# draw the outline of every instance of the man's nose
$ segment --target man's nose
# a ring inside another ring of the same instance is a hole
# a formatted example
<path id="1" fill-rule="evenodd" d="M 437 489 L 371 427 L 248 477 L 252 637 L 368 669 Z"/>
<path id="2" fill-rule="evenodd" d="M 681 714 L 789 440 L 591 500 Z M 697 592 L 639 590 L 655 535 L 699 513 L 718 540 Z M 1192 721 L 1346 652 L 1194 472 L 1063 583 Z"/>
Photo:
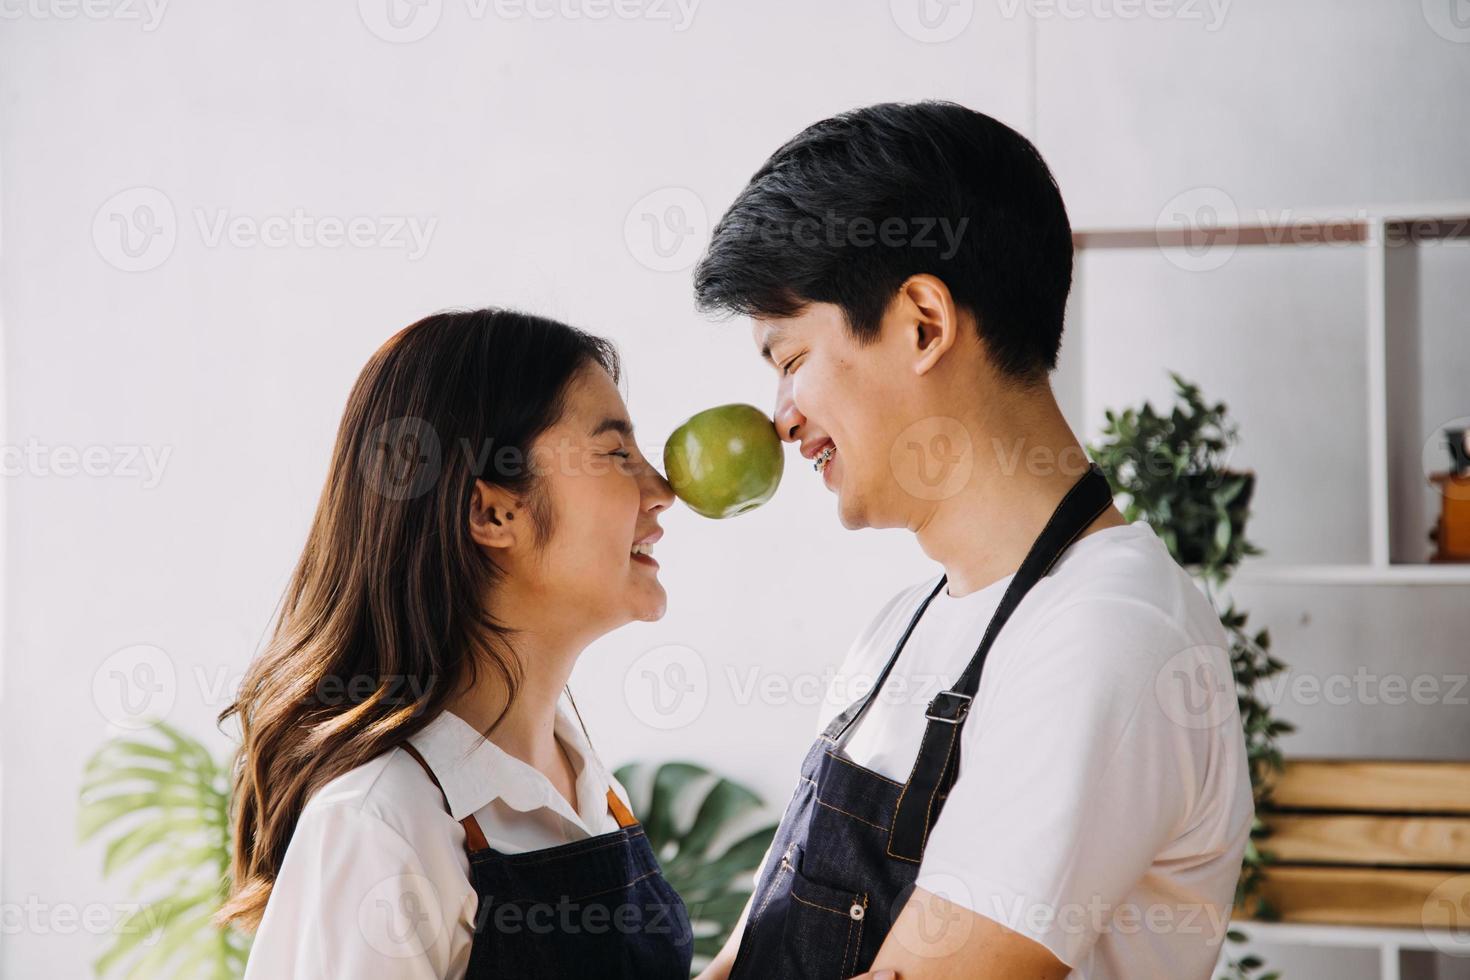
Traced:
<path id="1" fill-rule="evenodd" d="M 784 378 L 778 385 L 773 420 L 779 436 L 784 442 L 799 442 L 799 430 L 806 420 L 795 404 L 789 381 Z"/>

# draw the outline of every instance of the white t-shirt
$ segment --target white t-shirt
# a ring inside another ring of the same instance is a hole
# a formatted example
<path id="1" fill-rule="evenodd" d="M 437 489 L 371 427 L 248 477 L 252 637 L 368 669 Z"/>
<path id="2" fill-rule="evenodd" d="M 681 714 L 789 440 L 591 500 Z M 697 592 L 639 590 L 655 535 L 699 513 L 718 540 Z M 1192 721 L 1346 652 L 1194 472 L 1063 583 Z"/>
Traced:
<path id="1" fill-rule="evenodd" d="M 456 980 L 466 975 L 479 899 L 470 880 L 462 818 L 473 813 L 490 847 L 507 854 L 538 850 L 618 830 L 606 798 L 610 787 L 627 805 L 627 792 L 603 766 L 575 720 L 559 704 L 554 730 L 577 770 L 575 811 L 540 771 L 505 752 L 456 715 L 446 710 L 410 739 L 443 785 L 443 796 L 408 752 L 395 748 L 323 785 L 306 802 L 290 841 L 247 961 L 245 980 L 292 978 L 373 978 L 377 980 Z"/>
<path id="2" fill-rule="evenodd" d="M 917 884 L 1043 944 L 1082 980 L 1208 978 L 1217 959 L 1252 818 L 1253 802 L 1225 633 L 1209 602 L 1144 520 L 1091 533 L 1076 542 L 1022 600 L 993 642 L 962 737 L 959 775 L 928 840 Z M 907 781 L 925 729 L 927 702 L 954 683 L 973 654 L 1013 575 L 955 599 L 944 589 L 930 602 L 879 696 L 844 739 L 845 756 L 898 782 Z M 938 582 L 937 575 L 895 596 L 856 641 L 829 688 L 820 727 L 870 689 L 918 606 Z"/>

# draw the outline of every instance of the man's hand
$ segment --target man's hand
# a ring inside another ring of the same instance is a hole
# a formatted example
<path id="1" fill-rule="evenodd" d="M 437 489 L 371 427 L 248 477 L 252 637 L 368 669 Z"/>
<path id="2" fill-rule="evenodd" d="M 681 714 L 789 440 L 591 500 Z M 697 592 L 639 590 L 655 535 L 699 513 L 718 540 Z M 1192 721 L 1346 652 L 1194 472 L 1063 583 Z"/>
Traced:
<path id="1" fill-rule="evenodd" d="M 1040 944 L 962 906 L 920 888 L 915 889 L 883 943 L 873 965 L 873 980 L 886 971 L 895 971 L 907 980 L 1062 980 L 1071 969 Z"/>

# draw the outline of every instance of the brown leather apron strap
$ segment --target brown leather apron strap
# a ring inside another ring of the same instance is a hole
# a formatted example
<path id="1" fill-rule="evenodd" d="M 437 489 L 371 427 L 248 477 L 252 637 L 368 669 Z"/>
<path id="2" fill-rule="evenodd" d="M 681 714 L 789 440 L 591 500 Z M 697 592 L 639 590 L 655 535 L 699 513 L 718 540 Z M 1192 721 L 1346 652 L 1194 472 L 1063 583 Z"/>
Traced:
<path id="1" fill-rule="evenodd" d="M 460 821 L 466 833 L 466 850 L 471 853 L 488 849 L 488 843 L 474 816 L 470 814 Z M 443 797 L 446 811 L 451 813 L 446 794 L 438 778 L 421 754 L 409 742 L 404 742 L 401 747 L 422 767 Z"/>
<path id="2" fill-rule="evenodd" d="M 620 828 L 625 828 L 636 825 L 637 821 L 630 810 L 611 788 L 607 792 L 607 799 L 610 812 L 615 817 Z"/>
<path id="3" fill-rule="evenodd" d="M 489 845 L 473 814 L 469 814 L 460 822 L 466 833 L 466 849 L 471 853 L 488 849 Z M 607 802 L 610 813 L 614 816 L 620 829 L 635 826 L 638 822 L 630 810 L 611 788 L 607 792 Z M 446 811 L 451 812 L 446 794 L 439 780 L 429 765 L 419 752 L 409 742 L 404 742 L 401 746 L 424 770 L 443 797 Z"/>

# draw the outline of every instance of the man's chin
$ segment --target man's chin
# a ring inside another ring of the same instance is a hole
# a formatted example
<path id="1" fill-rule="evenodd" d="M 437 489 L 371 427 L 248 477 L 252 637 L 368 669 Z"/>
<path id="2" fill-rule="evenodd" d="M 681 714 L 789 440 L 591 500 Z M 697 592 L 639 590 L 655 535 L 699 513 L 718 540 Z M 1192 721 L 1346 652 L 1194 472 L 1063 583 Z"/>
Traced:
<path id="1" fill-rule="evenodd" d="M 856 530 L 868 528 L 871 524 L 860 502 L 855 499 L 851 499 L 838 492 L 838 514 L 839 520 L 845 530 Z"/>

